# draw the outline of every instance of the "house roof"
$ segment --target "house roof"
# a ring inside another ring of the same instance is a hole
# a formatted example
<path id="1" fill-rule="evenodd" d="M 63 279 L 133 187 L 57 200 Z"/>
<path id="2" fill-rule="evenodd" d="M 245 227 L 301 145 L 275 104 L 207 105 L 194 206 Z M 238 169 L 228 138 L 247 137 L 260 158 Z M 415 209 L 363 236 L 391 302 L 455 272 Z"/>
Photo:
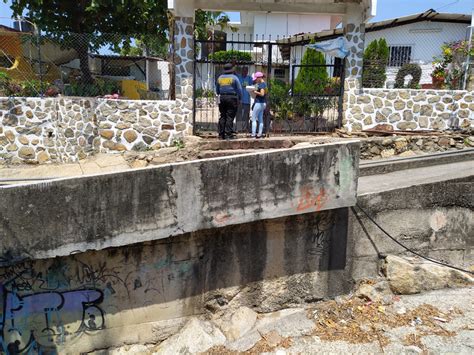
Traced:
<path id="1" fill-rule="evenodd" d="M 22 32 L 14 28 L 8 26 L 2 25 L 0 23 L 0 31 L 13 32 L 17 32 L 15 33 Z"/>
<path id="2" fill-rule="evenodd" d="M 101 59 L 118 60 L 128 60 L 132 61 L 147 60 L 145 59 L 156 61 L 166 61 L 163 59 L 158 57 L 148 56 L 128 56 L 116 55 L 110 54 L 112 55 L 98 54 L 90 54 L 90 57 L 95 58 Z"/>
<path id="3" fill-rule="evenodd" d="M 371 23 L 365 25 L 365 32 L 371 32 L 424 21 L 452 23 L 459 23 L 469 25 L 471 22 L 471 15 L 467 14 L 439 13 L 432 9 L 431 9 L 424 12 L 398 18 L 389 19 Z M 300 34 L 276 41 L 281 44 L 289 43 L 307 43 L 314 39 L 316 41 L 320 41 L 327 40 L 339 37 L 344 33 L 342 28 L 332 30 L 324 31 L 316 33 L 312 33 Z"/>

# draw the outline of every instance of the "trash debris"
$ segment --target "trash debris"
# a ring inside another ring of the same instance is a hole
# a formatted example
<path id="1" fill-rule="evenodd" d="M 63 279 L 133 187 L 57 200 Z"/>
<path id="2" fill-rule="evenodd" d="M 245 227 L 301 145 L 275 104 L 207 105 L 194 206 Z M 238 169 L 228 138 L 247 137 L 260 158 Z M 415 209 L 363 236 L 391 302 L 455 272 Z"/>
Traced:
<path id="1" fill-rule="evenodd" d="M 399 304 L 388 306 L 380 302 L 368 302 L 358 297 L 354 297 L 341 304 L 334 301 L 321 302 L 312 309 L 308 310 L 309 317 L 316 312 L 318 316 L 313 335 L 317 336 L 323 341 L 346 341 L 350 343 L 360 343 L 379 342 L 382 348 L 390 342 L 385 334 L 387 330 L 398 327 L 409 326 L 421 326 L 419 336 L 434 334 L 442 336 L 454 336 L 453 332 L 448 331 L 440 326 L 441 321 L 435 318 L 439 318 L 448 321 L 457 316 L 454 312 L 444 313 L 432 305 L 423 304 L 413 309 L 408 310 L 403 306 Z"/>
<path id="2" fill-rule="evenodd" d="M 406 314 L 407 311 L 405 307 L 401 306 L 400 307 L 396 307 L 396 312 L 399 316 L 400 315 Z"/>

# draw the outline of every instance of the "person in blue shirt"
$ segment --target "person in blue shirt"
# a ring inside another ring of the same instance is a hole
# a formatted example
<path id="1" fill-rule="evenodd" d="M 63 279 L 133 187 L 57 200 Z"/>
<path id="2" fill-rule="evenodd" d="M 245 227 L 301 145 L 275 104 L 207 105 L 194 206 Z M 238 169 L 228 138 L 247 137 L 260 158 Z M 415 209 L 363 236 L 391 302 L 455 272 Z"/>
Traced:
<path id="1" fill-rule="evenodd" d="M 253 74 L 253 79 L 256 87 L 254 92 L 256 96 L 254 102 L 252 113 L 252 132 L 251 134 L 253 138 L 261 138 L 263 134 L 263 130 L 264 126 L 263 117 L 266 106 L 268 89 L 267 91 L 267 85 L 264 80 L 264 74 L 261 72 L 257 72 Z M 257 134 L 257 119 L 259 125 Z"/>
<path id="2" fill-rule="evenodd" d="M 219 139 L 235 139 L 236 137 L 234 133 L 233 126 L 234 119 L 235 119 L 239 103 L 242 98 L 242 88 L 239 79 L 235 74 L 235 69 L 231 63 L 224 64 L 224 73 L 218 77 L 216 85 L 216 92 L 219 97 L 219 106 L 220 116 L 218 126 Z"/>
<path id="3" fill-rule="evenodd" d="M 237 125 L 237 131 L 249 132 L 250 110 L 251 101 L 250 94 L 247 92 L 246 87 L 252 85 L 253 83 L 252 77 L 248 73 L 248 67 L 243 67 L 241 75 L 239 77 L 240 82 L 242 87 L 243 93 L 242 99 L 238 109 L 236 127 Z"/>

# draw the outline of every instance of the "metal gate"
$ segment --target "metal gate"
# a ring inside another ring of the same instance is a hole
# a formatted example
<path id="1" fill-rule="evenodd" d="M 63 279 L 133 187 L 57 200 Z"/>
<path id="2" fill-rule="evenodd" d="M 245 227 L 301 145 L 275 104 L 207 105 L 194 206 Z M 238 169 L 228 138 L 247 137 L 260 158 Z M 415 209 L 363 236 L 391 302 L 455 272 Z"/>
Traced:
<path id="1" fill-rule="evenodd" d="M 292 42 L 278 38 L 274 40 L 260 36 L 233 34 L 228 38 L 222 34 L 211 39 L 195 39 L 194 78 L 194 103 L 193 120 L 195 135 L 208 131 L 216 131 L 219 118 L 219 111 L 215 89 L 216 78 L 222 73 L 224 64 L 230 62 L 236 67 L 237 75 L 244 81 L 245 70 L 250 75 L 257 70 L 265 73 L 269 93 L 264 121 L 266 134 L 273 133 L 292 134 L 331 131 L 341 126 L 342 119 L 344 69 L 343 61 L 337 58 L 325 56 L 305 47 L 306 42 Z M 250 128 L 248 112 L 248 107 L 241 103 L 234 127 L 239 133 L 248 133 Z"/>

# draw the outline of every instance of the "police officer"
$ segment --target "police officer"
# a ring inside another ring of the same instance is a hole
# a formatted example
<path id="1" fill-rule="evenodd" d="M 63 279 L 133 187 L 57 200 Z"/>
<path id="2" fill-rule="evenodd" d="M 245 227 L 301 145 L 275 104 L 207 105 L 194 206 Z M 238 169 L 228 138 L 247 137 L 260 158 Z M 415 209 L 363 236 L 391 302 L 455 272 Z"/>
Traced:
<path id="1" fill-rule="evenodd" d="M 242 89 L 239 78 L 235 74 L 235 69 L 231 63 L 224 64 L 224 73 L 218 77 L 216 85 L 216 92 L 219 96 L 219 105 L 220 117 L 218 127 L 219 139 L 235 139 L 235 136 L 233 128 L 233 122 L 236 116 L 239 103 L 242 97 Z"/>

